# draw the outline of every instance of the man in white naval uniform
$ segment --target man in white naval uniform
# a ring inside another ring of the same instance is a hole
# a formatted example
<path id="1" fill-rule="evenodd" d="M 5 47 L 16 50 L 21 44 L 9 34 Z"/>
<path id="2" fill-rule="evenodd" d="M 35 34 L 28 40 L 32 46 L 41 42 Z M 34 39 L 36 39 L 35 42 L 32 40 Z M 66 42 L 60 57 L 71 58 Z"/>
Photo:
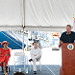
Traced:
<path id="1" fill-rule="evenodd" d="M 34 74 L 38 74 L 36 73 L 37 69 L 36 66 L 36 62 L 40 60 L 41 56 L 41 49 L 37 46 L 37 42 L 35 42 L 33 43 L 34 47 L 32 48 L 31 49 L 31 53 L 30 51 L 31 59 L 30 58 L 29 62 L 33 61 L 33 68 Z"/>

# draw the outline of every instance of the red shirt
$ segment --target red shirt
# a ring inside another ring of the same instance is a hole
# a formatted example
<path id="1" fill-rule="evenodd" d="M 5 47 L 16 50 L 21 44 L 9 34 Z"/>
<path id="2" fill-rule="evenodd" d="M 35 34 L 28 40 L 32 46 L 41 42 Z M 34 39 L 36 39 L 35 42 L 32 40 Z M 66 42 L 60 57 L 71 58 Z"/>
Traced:
<path id="1" fill-rule="evenodd" d="M 10 54 L 10 49 L 9 48 L 6 50 L 5 50 L 2 48 L 0 48 L 0 57 L 2 57 L 6 55 L 6 54 L 10 55 L 8 57 L 12 56 Z"/>

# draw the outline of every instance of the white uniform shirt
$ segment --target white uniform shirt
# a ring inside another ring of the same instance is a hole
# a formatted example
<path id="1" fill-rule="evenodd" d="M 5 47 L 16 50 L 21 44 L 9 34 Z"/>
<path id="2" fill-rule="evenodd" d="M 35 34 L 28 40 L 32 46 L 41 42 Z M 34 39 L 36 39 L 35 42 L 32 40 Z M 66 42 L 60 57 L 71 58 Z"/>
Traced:
<path id="1" fill-rule="evenodd" d="M 35 49 L 34 46 L 32 49 L 31 47 L 31 51 L 30 54 L 32 59 L 33 59 L 41 57 L 41 52 L 40 48 Z M 38 56 L 33 56 L 36 55 Z"/>

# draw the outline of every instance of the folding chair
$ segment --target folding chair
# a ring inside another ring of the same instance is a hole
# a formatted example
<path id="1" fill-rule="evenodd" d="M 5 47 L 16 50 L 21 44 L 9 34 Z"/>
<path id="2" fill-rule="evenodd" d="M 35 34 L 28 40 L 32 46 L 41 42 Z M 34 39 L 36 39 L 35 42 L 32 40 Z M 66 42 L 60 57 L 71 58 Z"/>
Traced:
<path id="1" fill-rule="evenodd" d="M 16 59 L 15 61 L 15 57 L 18 56 L 23 56 L 23 61 L 19 61 L 19 63 L 23 63 L 24 67 L 24 68 L 20 68 L 23 69 L 25 71 L 25 53 L 21 52 L 16 52 L 14 55 L 14 66 L 13 70 L 14 72 L 18 70 L 19 72 L 19 68 L 17 68 L 15 67 L 18 62 L 17 61 Z"/>
<path id="2" fill-rule="evenodd" d="M 41 59 L 35 63 L 39 62 L 40 72 L 42 70 L 41 65 Z M 32 69 L 32 62 L 34 61 L 30 62 L 30 72 Z"/>

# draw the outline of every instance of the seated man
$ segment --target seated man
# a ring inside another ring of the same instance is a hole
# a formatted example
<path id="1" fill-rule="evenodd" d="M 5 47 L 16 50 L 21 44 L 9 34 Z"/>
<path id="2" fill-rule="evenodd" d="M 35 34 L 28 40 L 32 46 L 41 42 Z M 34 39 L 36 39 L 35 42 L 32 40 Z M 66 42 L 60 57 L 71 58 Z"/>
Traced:
<path id="1" fill-rule="evenodd" d="M 31 59 L 30 58 L 29 62 L 33 61 L 33 66 L 34 74 L 38 74 L 36 73 L 37 69 L 36 66 L 36 62 L 40 60 L 41 56 L 41 52 L 40 47 L 39 49 L 36 42 L 33 43 L 34 47 L 32 48 L 31 49 L 31 53 L 30 51 Z"/>
<path id="2" fill-rule="evenodd" d="M 4 72 L 4 75 L 8 75 L 6 72 L 6 67 L 7 67 L 10 56 L 10 49 L 8 48 L 7 47 L 9 43 L 6 41 L 4 41 L 0 44 L 4 47 L 0 48 L 0 65 L 2 68 Z"/>

